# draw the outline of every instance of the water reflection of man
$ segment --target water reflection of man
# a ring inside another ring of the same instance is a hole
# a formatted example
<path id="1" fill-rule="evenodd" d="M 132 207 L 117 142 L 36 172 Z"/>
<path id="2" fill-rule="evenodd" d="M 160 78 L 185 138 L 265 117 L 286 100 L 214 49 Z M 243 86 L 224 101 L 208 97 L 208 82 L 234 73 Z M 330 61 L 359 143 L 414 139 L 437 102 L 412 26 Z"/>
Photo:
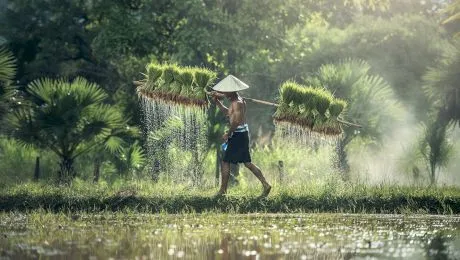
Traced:
<path id="1" fill-rule="evenodd" d="M 246 120 L 246 103 L 243 98 L 239 95 L 237 91 L 248 88 L 248 86 L 234 77 L 230 75 L 213 88 L 215 91 L 211 92 L 214 101 L 223 113 L 224 112 L 228 117 L 230 126 L 229 131 L 224 134 L 222 138 L 226 142 L 227 146 L 223 157 L 221 169 L 221 176 L 222 180 L 220 189 L 217 196 L 226 194 L 230 171 L 230 163 L 236 164 L 239 163 L 243 163 L 259 180 L 262 184 L 263 188 L 263 192 L 261 196 L 265 197 L 269 194 L 271 187 L 264 177 L 259 167 L 252 163 L 249 148 L 249 129 Z M 225 107 L 220 100 L 223 97 L 227 98 L 231 103 L 229 108 Z"/>

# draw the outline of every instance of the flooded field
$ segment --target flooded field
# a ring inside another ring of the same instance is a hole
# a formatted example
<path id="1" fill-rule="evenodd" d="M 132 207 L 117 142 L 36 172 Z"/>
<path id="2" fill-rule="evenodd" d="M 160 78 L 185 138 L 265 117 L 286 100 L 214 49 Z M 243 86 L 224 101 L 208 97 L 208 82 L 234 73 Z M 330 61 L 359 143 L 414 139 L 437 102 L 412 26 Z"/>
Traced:
<path id="1" fill-rule="evenodd" d="M 460 217 L 453 216 L 353 215 L 331 214 L 262 214 L 240 215 L 225 214 L 181 215 L 155 215 L 128 213 L 78 214 L 53 214 L 42 212 L 29 214 L 5 213 L 0 214 L 0 259 L 204 259 L 373 259 L 399 258 L 404 259 L 460 259 Z"/>

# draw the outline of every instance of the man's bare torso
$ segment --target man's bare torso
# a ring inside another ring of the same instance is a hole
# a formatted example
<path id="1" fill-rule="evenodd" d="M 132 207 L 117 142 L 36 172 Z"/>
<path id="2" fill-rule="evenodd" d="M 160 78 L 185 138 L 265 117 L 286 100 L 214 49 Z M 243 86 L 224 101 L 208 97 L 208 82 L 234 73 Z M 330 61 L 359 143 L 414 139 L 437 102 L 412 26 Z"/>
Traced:
<path id="1" fill-rule="evenodd" d="M 238 125 L 242 125 L 246 123 L 246 104 L 242 97 L 238 97 L 238 99 L 232 101 L 230 106 L 228 110 L 228 116 L 230 121 L 230 125 L 236 124 Z"/>

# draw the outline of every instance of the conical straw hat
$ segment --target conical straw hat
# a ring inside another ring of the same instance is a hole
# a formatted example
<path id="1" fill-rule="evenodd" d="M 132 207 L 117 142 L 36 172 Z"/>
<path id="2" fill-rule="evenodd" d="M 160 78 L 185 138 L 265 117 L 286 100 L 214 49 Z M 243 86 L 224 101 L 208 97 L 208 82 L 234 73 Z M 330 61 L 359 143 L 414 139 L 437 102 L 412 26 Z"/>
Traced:
<path id="1" fill-rule="evenodd" d="M 246 89 L 250 88 L 249 87 L 248 85 L 232 75 L 229 75 L 216 84 L 213 88 L 213 90 L 221 92 L 233 92 L 240 91 Z"/>

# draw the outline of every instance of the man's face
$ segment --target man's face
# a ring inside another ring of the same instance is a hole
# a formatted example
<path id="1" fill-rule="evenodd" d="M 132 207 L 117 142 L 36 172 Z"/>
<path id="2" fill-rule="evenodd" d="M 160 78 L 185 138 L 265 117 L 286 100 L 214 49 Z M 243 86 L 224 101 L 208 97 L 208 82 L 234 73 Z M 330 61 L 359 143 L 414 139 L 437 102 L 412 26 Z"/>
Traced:
<path id="1" fill-rule="evenodd" d="M 227 99 L 231 99 L 231 98 L 235 92 L 222 92 L 225 96 Z"/>

